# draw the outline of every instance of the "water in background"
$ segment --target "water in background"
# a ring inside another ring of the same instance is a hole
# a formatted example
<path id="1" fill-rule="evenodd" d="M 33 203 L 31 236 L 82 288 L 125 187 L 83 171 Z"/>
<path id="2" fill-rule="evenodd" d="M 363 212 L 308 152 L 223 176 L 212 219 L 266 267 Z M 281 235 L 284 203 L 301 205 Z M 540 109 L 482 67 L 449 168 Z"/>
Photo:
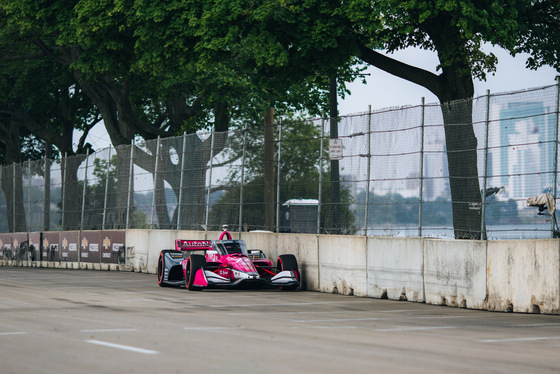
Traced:
<path id="1" fill-rule="evenodd" d="M 545 223 L 541 224 L 499 225 L 487 225 L 487 232 L 488 240 L 541 239 L 549 239 L 553 237 L 552 228 L 550 223 Z M 419 230 L 417 226 L 402 226 L 390 228 L 388 227 L 370 226 L 366 235 L 371 236 L 411 237 L 415 237 L 419 236 Z M 454 239 L 453 227 L 422 227 L 422 237 L 428 237 Z M 356 234 L 361 235 L 365 235 L 365 231 L 361 230 Z"/>

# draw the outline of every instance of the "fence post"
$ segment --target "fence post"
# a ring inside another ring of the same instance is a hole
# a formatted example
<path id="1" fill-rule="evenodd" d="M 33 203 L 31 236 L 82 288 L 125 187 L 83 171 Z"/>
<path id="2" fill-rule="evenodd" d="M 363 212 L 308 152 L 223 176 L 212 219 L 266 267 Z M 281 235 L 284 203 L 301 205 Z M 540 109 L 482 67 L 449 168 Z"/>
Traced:
<path id="1" fill-rule="evenodd" d="M 16 205 L 16 164 L 15 161 L 12 165 L 12 218 L 13 216 L 12 221 L 13 221 L 12 228 L 12 232 L 17 232 L 17 226 Z"/>
<path id="2" fill-rule="evenodd" d="M 243 231 L 242 230 L 243 224 L 243 214 L 244 180 L 245 167 L 246 155 L 246 135 L 248 130 L 247 123 L 245 123 L 243 131 L 243 138 L 242 136 L 243 142 L 242 154 L 241 177 L 240 184 L 239 207 L 239 217 L 238 221 L 239 227 L 239 232 Z"/>
<path id="3" fill-rule="evenodd" d="M 84 230 L 84 224 L 85 204 L 86 195 L 87 177 L 87 173 L 89 157 L 89 147 L 86 151 L 86 160 L 84 176 L 83 192 L 82 199 L 81 215 L 80 228 L 82 230 Z"/>
<path id="4" fill-rule="evenodd" d="M 67 160 L 67 152 L 65 152 L 64 155 L 64 160 L 62 164 L 63 166 L 63 171 L 61 176 L 62 182 L 62 188 L 61 207 L 61 225 L 63 230 L 65 230 L 65 208 L 66 186 L 66 182 Z"/>
<path id="5" fill-rule="evenodd" d="M 151 218 L 150 229 L 153 229 L 154 214 L 156 202 L 156 188 L 159 159 L 160 145 L 160 136 L 158 135 L 156 143 L 155 165 L 153 181 L 153 196 L 152 201 Z"/>
<path id="6" fill-rule="evenodd" d="M 131 204 L 131 195 L 133 199 L 133 190 L 132 192 L 133 184 L 133 169 L 134 163 L 133 165 L 134 145 L 134 139 L 131 139 L 131 146 L 129 166 L 129 182 L 127 196 L 126 221 L 125 225 L 126 229 L 129 229 L 129 223 Z"/>
<path id="7" fill-rule="evenodd" d="M 32 181 L 31 174 L 31 162 L 29 159 L 28 164 L 28 213 L 27 228 L 27 232 L 32 231 L 31 222 L 31 179 Z"/>
<path id="8" fill-rule="evenodd" d="M 324 143 L 323 141 L 324 137 L 324 126 L 325 118 L 324 113 L 321 117 L 321 125 L 320 144 L 319 167 L 319 175 L 318 198 L 318 203 L 317 226 L 317 234 L 320 234 L 321 214 L 322 192 L 323 163 Z"/>
<path id="9" fill-rule="evenodd" d="M 210 151 L 209 166 L 209 176 L 207 196 L 206 201 L 205 224 L 205 229 L 206 233 L 208 231 L 209 213 L 210 198 L 212 182 L 213 153 L 214 149 L 215 131 L 215 127 L 212 128 L 211 141 Z"/>
<path id="10" fill-rule="evenodd" d="M 420 168 L 419 175 L 420 179 L 419 192 L 419 210 L 418 214 L 419 224 L 418 236 L 422 237 L 423 208 L 423 188 L 424 176 L 423 178 L 424 170 L 424 151 L 425 127 L 425 97 L 421 97 L 421 135 L 420 164 Z"/>
<path id="11" fill-rule="evenodd" d="M 487 90 L 486 111 L 486 117 L 485 124 L 486 130 L 485 134 L 484 157 L 484 163 L 483 186 L 481 196 L 482 207 L 481 208 L 481 239 L 486 241 L 487 237 L 486 222 L 485 218 L 486 208 L 486 194 L 488 174 L 487 167 L 488 169 L 488 151 L 489 133 L 490 111 L 490 102 L 491 98 L 490 94 L 490 90 Z"/>
<path id="12" fill-rule="evenodd" d="M 371 105 L 368 105 L 368 133 L 367 131 L 368 138 L 368 142 L 367 165 L 367 171 L 366 176 L 367 174 L 366 189 L 365 203 L 364 216 L 364 233 L 367 238 L 368 234 L 368 227 L 369 205 L 370 201 L 369 197 L 370 193 L 371 166 L 371 123 L 372 109 Z"/>
<path id="13" fill-rule="evenodd" d="M 51 185 L 51 173 L 50 150 L 50 144 L 46 143 L 45 159 L 44 168 L 44 180 L 43 203 L 43 231 L 49 231 L 50 227 L 50 203 L 51 195 L 50 191 Z"/>
<path id="14" fill-rule="evenodd" d="M 176 229 L 180 231 L 182 201 L 183 191 L 183 184 L 184 174 L 186 147 L 186 137 L 187 135 L 185 131 L 183 134 L 182 152 L 181 161 L 180 182 L 179 189 L 178 203 L 177 212 L 177 224 Z"/>
<path id="15" fill-rule="evenodd" d="M 556 113 L 555 136 L 554 147 L 554 160 L 553 164 L 554 166 L 553 189 L 553 194 L 554 202 L 556 202 L 557 194 L 558 163 L 558 147 L 560 119 L 560 76 L 556 76 L 555 81 L 556 79 L 556 109 L 555 107 Z M 553 238 L 558 236 L 556 230 L 556 213 L 552 214 L 551 224 L 552 236 Z"/>
<path id="16" fill-rule="evenodd" d="M 106 213 L 107 207 L 108 186 L 109 184 L 110 167 L 111 155 L 111 147 L 109 147 L 108 154 L 107 162 L 105 190 L 104 199 L 103 215 L 102 220 L 102 230 L 105 230 L 107 211 Z"/>
<path id="17" fill-rule="evenodd" d="M 277 161 L 277 189 L 276 193 L 277 197 L 276 198 L 277 202 L 276 213 L 276 232 L 279 233 L 280 231 L 280 188 L 281 166 L 280 168 L 281 156 L 282 134 L 282 120 L 280 120 L 279 127 L 279 138 L 278 142 Z"/>

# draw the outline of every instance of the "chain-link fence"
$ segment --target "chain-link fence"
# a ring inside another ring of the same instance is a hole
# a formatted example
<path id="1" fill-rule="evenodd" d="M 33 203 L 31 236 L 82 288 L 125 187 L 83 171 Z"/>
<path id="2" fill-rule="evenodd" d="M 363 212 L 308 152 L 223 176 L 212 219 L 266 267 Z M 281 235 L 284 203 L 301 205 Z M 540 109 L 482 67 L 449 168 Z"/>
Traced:
<path id="1" fill-rule="evenodd" d="M 426 104 L 374 111 L 334 119 L 278 120 L 271 139 L 266 138 L 262 125 L 249 125 L 222 133 L 202 132 L 105 149 L 90 155 L 67 157 L 54 161 L 45 160 L 2 166 L 1 171 L 0 226 L 0 232 L 121 229 L 131 228 L 215 230 L 227 223 L 231 230 L 266 230 L 278 232 L 293 232 L 404 236 L 461 237 L 498 239 L 509 238 L 545 238 L 558 236 L 554 212 L 558 183 L 558 140 L 560 84 L 517 92 L 488 95 L 448 105 Z M 338 133 L 337 139 L 329 139 L 333 127 Z M 534 197 L 530 207 L 526 201 Z"/>

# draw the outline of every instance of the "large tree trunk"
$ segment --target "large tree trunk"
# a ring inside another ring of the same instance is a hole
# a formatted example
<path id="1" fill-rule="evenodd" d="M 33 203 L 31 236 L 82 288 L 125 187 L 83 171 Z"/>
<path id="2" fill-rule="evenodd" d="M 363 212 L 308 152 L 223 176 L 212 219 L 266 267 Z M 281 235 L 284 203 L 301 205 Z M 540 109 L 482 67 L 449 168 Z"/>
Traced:
<path id="1" fill-rule="evenodd" d="M 109 209 L 110 216 L 115 218 L 114 229 L 137 228 L 132 224 L 134 208 L 133 203 L 134 187 L 133 183 L 134 177 L 130 178 L 130 168 L 131 146 L 121 146 L 119 147 L 115 147 L 117 158 L 117 185 L 116 202 L 115 206 Z"/>
<path id="2" fill-rule="evenodd" d="M 8 227 L 10 232 L 23 232 L 27 231 L 26 216 L 23 200 L 22 175 L 21 164 L 11 164 L 3 167 L 1 174 L 1 187 L 4 192 L 7 208 Z"/>
<path id="3" fill-rule="evenodd" d="M 477 160 L 477 141 L 474 131 L 472 117 L 472 98 L 474 94 L 474 85 L 470 75 L 463 75 L 459 73 L 464 66 L 453 66 L 448 68 L 444 68 L 440 80 L 441 84 L 438 96 L 441 102 L 441 108 L 444 121 L 445 134 L 449 172 L 449 179 L 452 201 L 453 223 L 455 238 L 460 239 L 481 239 L 481 198 Z"/>
<path id="4" fill-rule="evenodd" d="M 472 99 L 474 95 L 474 86 L 468 63 L 465 58 L 456 57 L 455 64 L 443 67 L 441 75 L 437 75 L 428 71 L 397 61 L 370 49 L 364 46 L 360 46 L 360 57 L 366 62 L 389 73 L 424 87 L 436 95 L 440 100 L 444 122 L 449 172 L 455 238 L 462 239 L 481 239 L 481 197 L 477 166 L 477 142 L 474 132 L 472 121 Z M 456 56 L 465 56 L 468 52 L 465 47 L 456 51 Z M 438 40 L 445 35 L 434 34 Z M 441 40 L 435 45 L 442 45 Z"/>
<path id="5" fill-rule="evenodd" d="M 441 105 L 444 121 L 449 173 L 449 180 L 452 200 L 453 224 L 456 239 L 481 239 L 481 198 L 477 164 L 477 143 L 472 124 L 472 100 L 449 102 Z"/>
<path id="6" fill-rule="evenodd" d="M 63 198 L 62 224 L 63 230 L 78 230 L 82 228 L 81 216 L 82 216 L 83 182 L 78 182 L 78 171 L 81 164 L 85 159 L 85 155 L 72 155 L 62 160 L 61 170 L 63 182 Z"/>

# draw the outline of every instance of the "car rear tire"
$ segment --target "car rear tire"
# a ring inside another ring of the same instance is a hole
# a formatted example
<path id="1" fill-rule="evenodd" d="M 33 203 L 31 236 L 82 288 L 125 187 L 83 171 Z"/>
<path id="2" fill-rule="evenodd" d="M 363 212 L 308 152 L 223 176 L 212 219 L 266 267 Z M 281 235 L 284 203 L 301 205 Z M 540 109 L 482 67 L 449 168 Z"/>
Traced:
<path id="1" fill-rule="evenodd" d="M 201 291 L 203 288 L 199 286 L 195 286 L 194 283 L 196 272 L 200 269 L 204 269 L 206 266 L 206 260 L 204 255 L 192 254 L 188 260 L 187 267 L 187 271 L 185 275 L 185 285 L 188 290 L 193 291 Z"/>
<path id="2" fill-rule="evenodd" d="M 156 273 L 157 275 L 157 281 L 159 286 L 162 287 L 166 287 L 168 286 L 163 280 L 165 268 L 165 258 L 164 251 L 161 251 L 158 260 Z"/>
<path id="3" fill-rule="evenodd" d="M 277 272 L 286 271 L 293 271 L 295 274 L 298 281 L 300 281 L 300 273 L 299 273 L 297 261 L 294 255 L 289 254 L 279 255 L 277 262 Z M 293 290 L 297 289 L 298 285 L 293 285 L 291 286 L 283 286 L 279 288 L 282 290 Z"/>

